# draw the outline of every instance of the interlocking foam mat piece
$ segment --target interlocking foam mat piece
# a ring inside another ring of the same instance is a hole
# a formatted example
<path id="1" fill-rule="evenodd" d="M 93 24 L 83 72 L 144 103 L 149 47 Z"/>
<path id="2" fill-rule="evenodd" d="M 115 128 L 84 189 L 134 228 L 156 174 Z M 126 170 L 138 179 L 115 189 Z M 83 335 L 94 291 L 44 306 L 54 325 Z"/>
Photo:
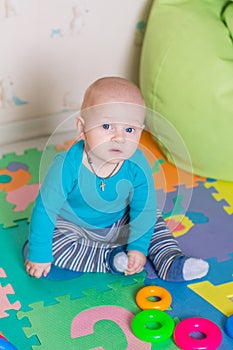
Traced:
<path id="1" fill-rule="evenodd" d="M 225 332 L 225 321 L 233 312 L 233 184 L 194 176 L 178 170 L 166 161 L 155 143 L 145 131 L 141 141 L 141 147 L 150 162 L 156 184 L 158 199 L 165 218 L 185 253 L 206 258 L 210 265 L 210 272 L 205 278 L 187 283 L 174 283 L 162 281 L 148 271 L 134 276 L 127 276 L 107 274 L 83 274 L 70 280 L 57 281 L 39 280 L 29 277 L 24 270 L 22 254 L 22 248 L 28 234 L 28 226 L 32 206 L 39 189 L 39 166 L 43 152 L 37 149 L 30 149 L 19 155 L 14 153 L 4 155 L 0 161 L 0 332 L 19 350 L 65 350 L 88 350 L 92 349 L 121 350 L 178 349 L 172 337 L 164 342 L 154 344 L 141 341 L 133 335 L 130 325 L 133 317 L 141 311 L 135 303 L 135 295 L 144 285 L 153 284 L 166 288 L 172 294 L 172 305 L 166 312 L 172 316 L 176 323 L 186 318 L 196 316 L 207 318 L 216 323 L 222 331 L 223 339 L 219 349 L 225 350 L 233 349 L 233 340 Z M 69 142 L 64 145 L 47 146 L 48 159 L 69 146 Z"/>

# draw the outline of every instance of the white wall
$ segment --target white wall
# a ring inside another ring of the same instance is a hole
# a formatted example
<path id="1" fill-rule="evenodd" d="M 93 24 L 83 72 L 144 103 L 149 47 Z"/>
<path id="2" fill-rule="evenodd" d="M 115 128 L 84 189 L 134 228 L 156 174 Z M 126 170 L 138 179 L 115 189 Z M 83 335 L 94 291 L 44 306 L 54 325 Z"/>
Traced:
<path id="1" fill-rule="evenodd" d="M 84 90 L 93 81 L 99 77 L 110 75 L 119 75 L 130 79 L 137 83 L 140 52 L 145 24 L 150 8 L 152 0 L 31 0 L 0 0 L 0 51 L 0 143 L 4 142 L 4 133 L 16 123 L 21 123 L 23 136 L 23 128 L 27 128 L 25 121 L 36 122 L 38 133 L 40 128 L 44 128 L 44 133 L 52 131 L 46 129 L 46 121 L 60 116 L 64 112 L 71 112 L 79 109 Z M 37 126 L 41 118 L 41 127 Z"/>

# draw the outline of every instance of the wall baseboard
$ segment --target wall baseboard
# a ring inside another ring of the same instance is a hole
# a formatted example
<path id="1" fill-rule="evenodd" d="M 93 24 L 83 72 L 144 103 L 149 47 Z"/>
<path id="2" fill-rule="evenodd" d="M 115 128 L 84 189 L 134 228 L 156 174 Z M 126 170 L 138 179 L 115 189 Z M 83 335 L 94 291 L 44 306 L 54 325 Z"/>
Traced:
<path id="1" fill-rule="evenodd" d="M 77 114 L 77 112 L 63 112 L 65 113 L 54 114 L 46 116 L 42 116 L 38 118 L 24 120 L 17 122 L 0 125 L 0 145 L 5 145 L 27 140 L 31 139 L 45 136 L 50 135 L 56 131 L 56 133 L 71 132 L 69 131 L 75 130 L 75 117 Z"/>

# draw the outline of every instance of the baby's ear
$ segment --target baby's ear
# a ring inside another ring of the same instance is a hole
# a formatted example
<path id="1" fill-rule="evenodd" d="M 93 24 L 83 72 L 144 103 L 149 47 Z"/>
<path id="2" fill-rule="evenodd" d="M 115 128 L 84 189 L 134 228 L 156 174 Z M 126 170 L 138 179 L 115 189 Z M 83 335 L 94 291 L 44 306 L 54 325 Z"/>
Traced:
<path id="1" fill-rule="evenodd" d="M 79 139 L 83 139 L 84 133 L 84 126 L 85 124 L 83 118 L 80 116 L 78 116 L 76 120 L 76 125 L 78 133 Z"/>

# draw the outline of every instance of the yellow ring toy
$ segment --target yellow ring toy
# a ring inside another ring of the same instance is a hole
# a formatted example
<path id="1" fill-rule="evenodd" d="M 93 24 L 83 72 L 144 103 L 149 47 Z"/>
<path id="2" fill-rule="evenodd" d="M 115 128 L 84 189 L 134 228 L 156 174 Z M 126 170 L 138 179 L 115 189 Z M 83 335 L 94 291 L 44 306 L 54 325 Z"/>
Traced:
<path id="1" fill-rule="evenodd" d="M 136 296 L 136 302 L 139 307 L 143 310 L 154 309 L 158 309 L 163 311 L 167 309 L 171 305 L 172 299 L 171 294 L 164 288 L 159 286 L 155 286 L 151 285 L 152 286 L 147 286 L 140 289 Z M 152 301 L 148 299 L 150 297 L 156 297 L 160 300 L 156 300 Z"/>

